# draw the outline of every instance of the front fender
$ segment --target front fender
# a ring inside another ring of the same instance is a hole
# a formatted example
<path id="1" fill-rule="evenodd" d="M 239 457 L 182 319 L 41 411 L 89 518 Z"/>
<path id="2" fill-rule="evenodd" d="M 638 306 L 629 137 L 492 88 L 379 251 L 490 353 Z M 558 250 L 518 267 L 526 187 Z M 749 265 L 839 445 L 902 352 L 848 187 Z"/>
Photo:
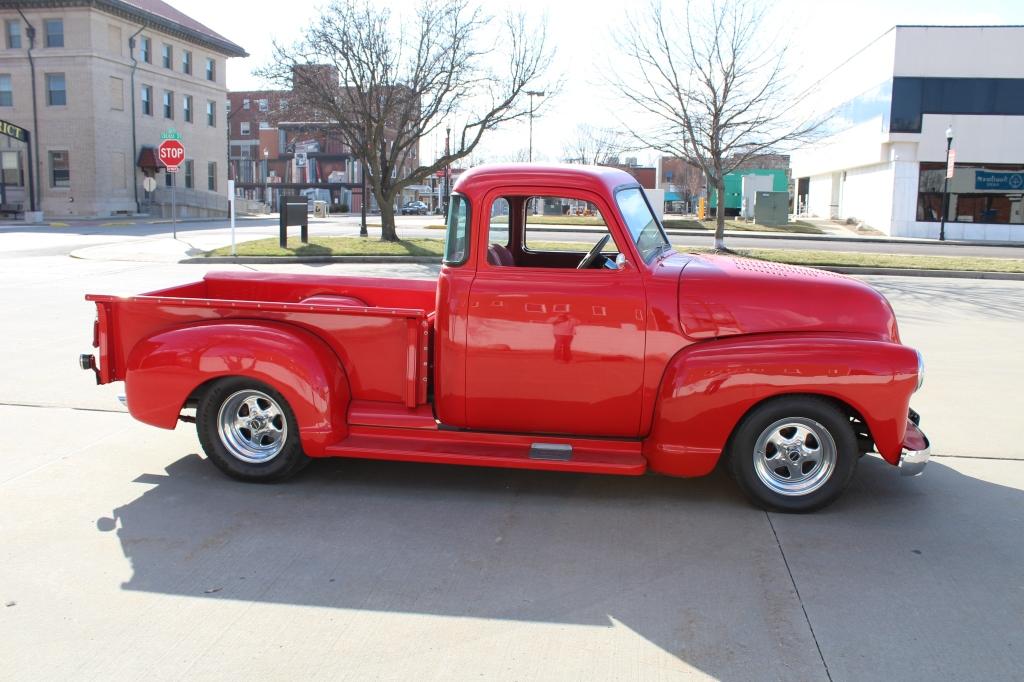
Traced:
<path id="1" fill-rule="evenodd" d="M 174 428 L 179 414 L 190 394 L 203 383 L 222 377 L 248 377 L 269 385 L 282 394 L 294 412 L 299 428 L 303 449 L 311 456 L 322 455 L 326 446 L 343 438 L 347 434 L 346 414 L 350 398 L 348 382 L 339 359 L 323 341 L 310 332 L 287 324 L 263 321 L 195 324 L 161 332 L 138 342 L 128 356 L 126 376 L 126 398 L 132 416 L 141 421 L 162 428 Z"/>
<path id="2" fill-rule="evenodd" d="M 827 337 L 800 335 L 755 335 L 694 344 L 681 351 L 670 362 L 663 377 L 651 432 L 644 442 L 644 453 L 652 470 L 674 476 L 700 476 L 713 470 L 734 428 L 750 409 L 765 399 L 788 394 L 824 395 L 849 405 L 863 417 L 882 456 L 891 463 L 898 464 L 907 418 L 910 398 L 917 384 L 917 356 L 913 349 L 899 344 L 853 337 Z"/>

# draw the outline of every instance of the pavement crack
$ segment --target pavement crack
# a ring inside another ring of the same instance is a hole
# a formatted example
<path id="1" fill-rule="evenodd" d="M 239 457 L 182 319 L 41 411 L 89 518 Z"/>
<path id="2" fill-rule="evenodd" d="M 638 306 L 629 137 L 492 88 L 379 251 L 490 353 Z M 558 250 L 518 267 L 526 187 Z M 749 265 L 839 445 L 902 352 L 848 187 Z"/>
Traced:
<path id="1" fill-rule="evenodd" d="M 771 514 L 765 511 L 765 515 L 771 529 L 781 556 L 785 566 L 802 611 L 823 666 L 827 679 L 832 682 L 832 678 L 827 664 L 825 660 L 818 640 L 815 633 L 805 606 L 796 583 L 790 566 L 771 518 Z"/>

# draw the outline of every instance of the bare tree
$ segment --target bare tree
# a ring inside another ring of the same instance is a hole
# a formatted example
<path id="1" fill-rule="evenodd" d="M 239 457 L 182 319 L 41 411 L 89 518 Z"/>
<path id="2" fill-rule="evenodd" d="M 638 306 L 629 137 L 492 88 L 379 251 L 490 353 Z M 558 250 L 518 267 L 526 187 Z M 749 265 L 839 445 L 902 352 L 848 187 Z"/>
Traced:
<path id="1" fill-rule="evenodd" d="M 367 180 L 381 210 L 382 240 L 397 241 L 393 207 L 403 188 L 423 182 L 425 178 L 471 153 L 485 133 L 528 114 L 523 93 L 536 86 L 553 59 L 543 28 L 527 27 L 524 15 L 507 15 L 502 26 L 466 0 L 428 0 L 417 5 L 414 17 L 398 17 L 366 0 L 334 0 L 307 32 L 302 41 L 290 47 L 275 43 L 273 61 L 258 71 L 261 76 L 293 91 L 291 96 L 306 113 L 326 122 L 365 165 Z M 451 142 L 442 155 L 428 164 L 418 157 L 420 138 L 451 127 Z M 504 62 L 497 74 L 487 66 L 497 60 Z"/>
<path id="2" fill-rule="evenodd" d="M 642 143 L 661 152 L 683 158 L 700 168 L 718 195 L 715 248 L 725 250 L 724 176 L 752 157 L 772 151 L 787 143 L 809 139 L 821 126 L 825 119 L 797 115 L 794 108 L 797 99 L 791 91 L 791 74 L 787 71 L 785 42 L 764 40 L 767 11 L 753 0 L 712 0 L 706 5 L 687 2 L 683 17 L 664 10 L 658 0 L 653 0 L 644 12 L 632 16 L 615 38 L 626 55 L 628 68 L 615 71 L 614 83 L 619 92 L 638 107 L 652 123 L 651 127 L 629 126 L 631 133 Z"/>
<path id="3" fill-rule="evenodd" d="M 563 160 L 568 163 L 595 165 L 602 163 L 606 163 L 608 158 L 615 156 L 624 149 L 617 135 L 611 130 L 596 128 L 588 124 L 578 124 L 573 138 L 563 145 Z"/>

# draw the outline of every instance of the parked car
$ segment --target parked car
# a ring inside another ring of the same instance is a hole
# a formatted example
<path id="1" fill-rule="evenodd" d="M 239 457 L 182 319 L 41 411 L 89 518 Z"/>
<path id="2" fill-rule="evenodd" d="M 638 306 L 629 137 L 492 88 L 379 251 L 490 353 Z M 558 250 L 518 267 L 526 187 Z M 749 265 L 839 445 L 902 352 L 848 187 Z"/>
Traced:
<path id="1" fill-rule="evenodd" d="M 924 378 L 921 354 L 901 343 L 894 311 L 883 296 L 859 280 L 818 270 L 725 256 L 676 253 L 632 176 L 612 168 L 499 166 L 475 168 L 460 176 L 451 198 L 443 265 L 437 281 L 242 272 L 210 273 L 203 280 L 131 297 L 89 294 L 98 309 L 92 342 L 99 352 L 79 360 L 102 384 L 124 380 L 128 410 L 137 420 L 166 429 L 194 419 L 202 446 L 211 462 L 230 476 L 247 481 L 283 480 L 317 457 L 348 457 L 628 475 L 652 472 L 681 477 L 704 476 L 721 463 L 758 506 L 781 511 L 812 511 L 834 501 L 851 480 L 860 456 L 871 450 L 909 476 L 922 472 L 931 448 L 908 404 Z M 529 199 L 548 195 L 591 202 L 609 229 L 587 252 L 526 248 Z M 494 201 L 506 201 L 509 215 L 492 234 L 490 218 Z"/>
<path id="2" fill-rule="evenodd" d="M 424 203 L 420 201 L 411 201 L 404 204 L 401 210 L 402 215 L 414 214 L 417 215 L 426 215 L 430 208 Z"/>

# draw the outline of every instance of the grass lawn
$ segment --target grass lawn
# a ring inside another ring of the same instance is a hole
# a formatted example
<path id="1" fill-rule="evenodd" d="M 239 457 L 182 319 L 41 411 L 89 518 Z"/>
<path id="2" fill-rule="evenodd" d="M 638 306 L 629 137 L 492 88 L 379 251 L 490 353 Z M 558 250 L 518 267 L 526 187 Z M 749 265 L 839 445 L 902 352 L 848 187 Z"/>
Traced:
<path id="1" fill-rule="evenodd" d="M 735 231 L 776 232 L 812 234 L 824 234 L 823 230 L 809 223 L 802 221 L 795 221 L 783 226 L 765 226 L 740 220 L 726 220 L 726 231 Z M 714 231 L 716 227 L 715 220 L 701 221 L 695 219 L 673 218 L 667 218 L 663 221 L 666 229 L 698 229 L 710 231 Z"/>
<path id="2" fill-rule="evenodd" d="M 1014 259 L 869 253 L 771 249 L 745 249 L 734 251 L 738 255 L 766 261 L 813 266 L 897 268 L 1024 273 L 1024 259 Z M 348 237 L 313 237 L 308 245 L 303 245 L 293 236 L 288 249 L 280 249 L 277 237 L 242 243 L 237 246 L 238 256 L 278 257 L 303 256 L 440 256 L 443 251 L 443 240 L 430 238 L 410 239 L 392 243 L 370 238 Z M 588 251 L 594 243 L 579 241 L 546 241 L 530 243 L 530 248 L 542 251 Z M 223 247 L 205 254 L 209 256 L 230 256 L 230 247 Z M 707 252 L 711 249 L 680 247 L 679 251 Z"/>
<path id="3" fill-rule="evenodd" d="M 279 257 L 302 256 L 368 256 L 375 255 L 398 256 L 440 256 L 443 251 L 443 240 L 430 238 L 409 239 L 396 242 L 385 242 L 378 239 L 354 237 L 311 237 L 309 244 L 302 244 L 296 236 L 290 236 L 288 242 L 290 246 L 286 249 L 280 248 L 277 237 L 241 243 L 237 245 L 237 256 Z M 206 253 L 205 256 L 231 256 L 231 248 L 227 246 Z"/>
<path id="4" fill-rule="evenodd" d="M 848 252 L 834 252 L 802 250 L 756 249 L 736 250 L 738 255 L 762 260 L 809 266 L 858 267 L 921 269 L 961 271 L 978 271 L 1024 273 L 1024 259 L 1009 259 L 997 258 L 868 253 Z"/>

